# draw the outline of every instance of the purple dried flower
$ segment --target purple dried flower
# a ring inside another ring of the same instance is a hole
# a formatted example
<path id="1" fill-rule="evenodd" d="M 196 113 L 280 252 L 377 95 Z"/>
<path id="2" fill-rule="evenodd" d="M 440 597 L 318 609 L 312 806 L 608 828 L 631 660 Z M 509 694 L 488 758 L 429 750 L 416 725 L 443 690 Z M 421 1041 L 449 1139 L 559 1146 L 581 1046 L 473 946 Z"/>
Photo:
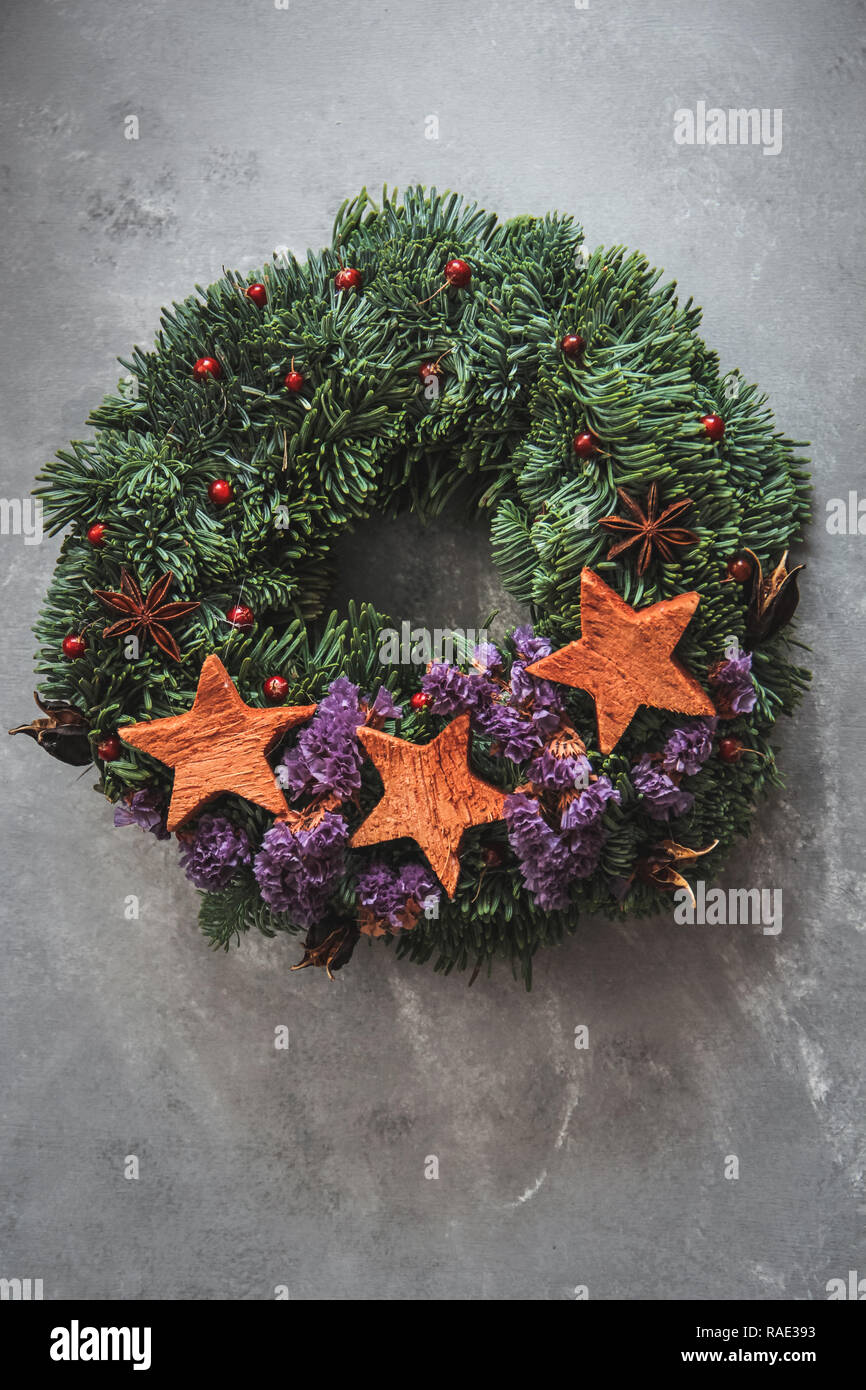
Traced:
<path id="1" fill-rule="evenodd" d="M 553 792 L 573 790 L 577 787 L 586 787 L 591 770 L 591 764 L 585 755 L 573 755 L 559 756 L 549 747 L 545 747 L 539 756 L 535 758 L 528 769 L 529 777 L 533 783 Z"/>
<path id="2" fill-rule="evenodd" d="M 357 726 L 364 722 L 364 715 L 360 709 L 358 688 L 342 675 L 330 684 L 328 693 L 319 704 L 312 720 L 301 732 L 295 745 L 283 754 L 284 782 L 288 790 L 296 796 L 332 794 L 343 800 L 351 798 L 360 788 L 363 757 L 356 735 Z"/>
<path id="3" fill-rule="evenodd" d="M 516 651 L 525 664 L 530 664 L 551 653 L 552 647 L 550 640 L 544 637 L 535 636 L 531 625 L 524 625 L 515 629 L 512 635 L 512 641 Z"/>
<path id="4" fill-rule="evenodd" d="M 541 733 L 530 720 L 514 705 L 497 702 L 478 712 L 474 721 L 478 731 L 498 745 L 503 756 L 516 763 L 522 763 L 540 751 L 543 742 Z"/>
<path id="5" fill-rule="evenodd" d="M 166 827 L 166 809 L 164 797 L 153 787 L 133 792 L 127 799 L 117 803 L 114 810 L 114 827 L 123 827 L 135 824 L 144 830 L 153 833 L 159 841 L 172 838 Z"/>
<path id="6" fill-rule="evenodd" d="M 620 803 L 621 795 L 612 785 L 608 777 L 603 775 L 583 790 L 575 797 L 571 797 L 561 815 L 560 825 L 571 855 L 571 876 L 576 879 L 589 877 L 596 869 L 607 835 L 603 822 L 605 808 L 608 802 Z"/>
<path id="7" fill-rule="evenodd" d="M 320 701 L 317 710 L 327 716 L 338 718 L 342 716 L 350 719 L 359 713 L 359 687 L 353 683 L 345 676 L 339 676 L 329 685 L 327 695 Z"/>
<path id="8" fill-rule="evenodd" d="M 266 833 L 254 862 L 254 872 L 263 900 L 274 909 L 285 913 L 300 926 L 309 927 L 323 915 L 343 870 L 348 829 L 346 821 L 338 814 L 329 811 L 311 828 L 294 831 L 284 822 L 278 822 Z"/>
<path id="9" fill-rule="evenodd" d="M 614 788 L 606 775 L 601 775 L 597 780 L 586 787 L 575 797 L 570 799 L 561 816 L 561 827 L 565 830 L 577 830 L 600 824 L 607 802 L 621 803 L 621 793 Z"/>
<path id="10" fill-rule="evenodd" d="M 224 816 L 204 814 L 199 820 L 191 837 L 180 842 L 180 861 L 190 881 L 199 889 L 214 892 L 223 890 L 230 884 L 240 868 L 251 861 L 251 849 L 249 839 L 244 829 L 235 825 Z"/>
<path id="11" fill-rule="evenodd" d="M 369 707 L 369 714 L 382 719 L 401 719 L 403 714 L 403 706 L 396 704 L 386 686 L 381 685 L 372 703 Z"/>
<path id="12" fill-rule="evenodd" d="M 654 763 L 650 755 L 645 753 L 631 771 L 632 781 L 635 788 L 644 798 L 649 815 L 655 820 L 668 820 L 671 815 L 679 816 L 688 812 L 693 805 L 694 797 L 691 793 L 682 789 L 664 772 L 659 764 Z"/>
<path id="13" fill-rule="evenodd" d="M 504 815 L 508 830 L 509 840 L 519 860 L 525 886 L 533 896 L 537 905 L 546 910 L 561 910 L 568 903 L 569 867 L 569 851 L 563 839 L 544 819 L 538 802 L 523 793 L 514 793 L 504 802 Z"/>
<path id="14" fill-rule="evenodd" d="M 543 734 L 553 733 L 559 728 L 561 716 L 564 710 L 561 693 L 553 684 L 545 680 L 529 676 L 526 672 L 526 663 L 516 660 L 511 667 L 511 684 L 513 703 L 524 704 L 531 700 L 532 706 L 531 716 Z"/>
<path id="15" fill-rule="evenodd" d="M 485 676 L 502 669 L 504 659 L 495 645 L 488 643 L 484 643 L 475 647 L 473 655 L 473 663 Z"/>
<path id="16" fill-rule="evenodd" d="M 489 703 L 496 689 L 484 676 L 477 672 L 465 673 L 457 667 L 443 662 L 433 662 L 422 678 L 421 688 L 431 699 L 430 709 L 435 715 L 457 715 L 468 710 L 474 711 Z"/>
<path id="17" fill-rule="evenodd" d="M 545 736 L 550 736 L 556 733 L 561 726 L 565 710 L 561 694 L 550 682 L 533 678 L 532 704 L 530 717 L 534 726 Z"/>
<path id="18" fill-rule="evenodd" d="M 688 726 L 677 728 L 668 739 L 663 750 L 661 765 L 665 772 L 672 774 L 696 775 L 713 751 L 713 737 L 717 721 L 712 719 L 699 721 Z"/>
<path id="19" fill-rule="evenodd" d="M 562 814 L 559 832 L 552 828 L 544 817 L 537 801 L 523 793 L 514 793 L 506 799 L 504 810 L 510 841 L 519 859 L 524 882 L 539 906 L 550 911 L 567 907 L 569 886 L 575 880 L 588 877 L 595 871 L 606 837 L 603 819 L 606 803 L 622 799 L 607 777 L 600 778 L 571 799 Z"/>
<path id="20" fill-rule="evenodd" d="M 413 898 L 423 907 L 431 898 L 440 899 L 440 889 L 431 872 L 422 864 L 408 864 L 396 871 L 381 862 L 375 862 L 359 873 L 357 881 L 358 896 L 362 906 L 368 908 L 377 921 L 387 921 L 393 931 L 400 930 L 405 924 L 404 915 L 408 899 Z"/>
<path id="21" fill-rule="evenodd" d="M 357 881 L 358 896 L 362 905 L 371 908 L 377 915 L 386 916 L 391 908 L 391 900 L 396 876 L 391 868 L 380 861 L 372 863 L 358 874 Z"/>
<path id="22" fill-rule="evenodd" d="M 742 713 L 750 713 L 754 707 L 757 697 L 751 672 L 752 653 L 745 653 L 739 657 L 726 659 L 715 664 L 709 672 L 709 680 L 713 688 L 715 701 L 722 716 L 731 718 Z"/>

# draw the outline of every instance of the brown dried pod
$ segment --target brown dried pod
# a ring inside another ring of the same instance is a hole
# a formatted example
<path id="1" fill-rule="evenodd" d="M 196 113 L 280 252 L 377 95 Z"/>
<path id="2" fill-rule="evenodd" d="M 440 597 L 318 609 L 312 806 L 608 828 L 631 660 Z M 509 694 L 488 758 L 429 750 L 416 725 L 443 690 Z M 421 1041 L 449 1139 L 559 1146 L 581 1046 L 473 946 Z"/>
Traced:
<path id="1" fill-rule="evenodd" d="M 302 960 L 291 967 L 292 972 L 314 965 L 325 970 L 329 978 L 333 980 L 333 972 L 342 968 L 350 959 L 360 935 L 359 925 L 350 919 L 323 920 L 310 928 L 303 943 L 304 953 Z"/>
<path id="2" fill-rule="evenodd" d="M 44 716 L 7 731 L 11 735 L 23 733 L 34 739 L 37 744 L 52 756 L 69 765 L 76 766 L 86 766 L 94 760 L 86 718 L 83 713 L 70 703 L 60 700 L 41 700 L 38 693 L 34 691 L 34 700 Z"/>
<path id="3" fill-rule="evenodd" d="M 683 846 L 672 840 L 668 839 L 653 847 L 647 856 L 639 862 L 636 871 L 638 876 L 645 882 L 674 891 L 678 889 L 686 889 L 694 907 L 696 902 L 691 886 L 675 866 L 681 861 L 691 861 L 710 852 L 719 843 L 718 838 L 702 850 Z"/>
<path id="4" fill-rule="evenodd" d="M 750 647 L 773 636 L 790 621 L 799 603 L 798 573 L 806 567 L 800 564 L 791 571 L 787 570 L 787 549 L 769 575 L 764 577 L 760 561 L 753 551 L 745 548 L 743 553 L 751 557 L 754 566 L 752 575 L 747 584 L 748 605 L 746 619 L 746 643 Z"/>

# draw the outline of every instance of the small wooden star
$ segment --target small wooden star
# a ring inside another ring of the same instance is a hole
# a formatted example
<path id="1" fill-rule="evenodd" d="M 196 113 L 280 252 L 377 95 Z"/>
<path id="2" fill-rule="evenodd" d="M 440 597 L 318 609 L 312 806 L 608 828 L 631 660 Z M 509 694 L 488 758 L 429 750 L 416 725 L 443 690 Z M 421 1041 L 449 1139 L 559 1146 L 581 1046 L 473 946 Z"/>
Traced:
<path id="1" fill-rule="evenodd" d="M 617 488 L 618 495 L 631 517 L 610 516 L 601 518 L 598 524 L 607 530 L 624 538 L 609 548 L 608 557 L 613 558 L 635 546 L 640 546 L 637 565 L 638 576 L 644 576 L 656 551 L 665 562 L 675 558 L 675 550 L 696 544 L 700 538 L 692 531 L 672 524 L 693 505 L 690 498 L 678 499 L 659 513 L 658 488 L 654 481 L 649 488 L 644 511 L 636 500 L 622 488 Z"/>
<path id="2" fill-rule="evenodd" d="M 167 603 L 163 601 L 175 578 L 170 571 L 160 576 L 145 598 L 136 582 L 126 570 L 121 569 L 121 592 L 94 590 L 94 594 L 106 607 L 123 616 L 103 631 L 103 637 L 123 636 L 134 632 L 142 639 L 149 634 L 158 646 L 175 661 L 181 661 L 181 654 L 176 642 L 166 625 L 187 615 L 201 606 L 198 601 L 182 601 Z"/>
<path id="3" fill-rule="evenodd" d="M 594 572 L 584 567 L 581 577 L 581 638 L 526 667 L 528 674 L 588 691 L 595 700 L 598 725 L 599 749 L 606 754 L 612 751 L 641 705 L 692 715 L 714 716 L 717 710 L 701 686 L 672 655 L 699 602 L 698 592 L 685 593 L 638 610 L 628 604 Z"/>
<path id="4" fill-rule="evenodd" d="M 176 770 L 166 827 L 171 831 L 196 814 L 204 804 L 222 794 L 231 793 L 262 806 L 283 820 L 291 814 L 265 755 L 282 733 L 313 716 L 316 706 L 263 709 L 250 707 L 243 701 L 219 657 L 211 653 L 203 664 L 193 706 L 187 713 L 119 728 L 118 734 L 126 742 Z"/>
<path id="5" fill-rule="evenodd" d="M 366 726 L 358 729 L 358 735 L 384 781 L 385 794 L 354 834 L 350 843 L 357 847 L 407 837 L 416 840 L 450 899 L 454 896 L 460 872 L 459 851 L 462 836 L 470 827 L 501 820 L 506 794 L 474 775 L 468 764 L 470 715 L 461 713 L 431 742 L 420 746 Z"/>

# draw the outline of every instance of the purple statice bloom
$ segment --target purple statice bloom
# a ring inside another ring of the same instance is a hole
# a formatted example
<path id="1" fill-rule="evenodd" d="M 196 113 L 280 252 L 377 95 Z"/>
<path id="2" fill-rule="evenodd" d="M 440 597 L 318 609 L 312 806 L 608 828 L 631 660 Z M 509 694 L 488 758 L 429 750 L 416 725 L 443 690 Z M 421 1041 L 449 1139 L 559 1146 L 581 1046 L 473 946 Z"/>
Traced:
<path id="1" fill-rule="evenodd" d="M 621 793 L 614 788 L 606 775 L 602 775 L 569 801 L 561 816 L 561 829 L 566 830 L 577 830 L 600 825 L 607 803 L 612 802 L 621 803 Z"/>
<path id="2" fill-rule="evenodd" d="M 164 798 L 155 788 L 146 788 L 132 793 L 128 799 L 117 803 L 114 810 L 114 827 L 123 827 L 134 824 L 144 830 L 153 833 L 159 841 L 172 838 L 166 827 L 166 810 Z"/>
<path id="3" fill-rule="evenodd" d="M 552 645 L 549 639 L 534 635 L 533 628 L 528 624 L 515 629 L 512 635 L 512 642 L 519 656 L 526 665 L 531 664 L 542 657 L 549 655 L 552 650 Z"/>
<path id="4" fill-rule="evenodd" d="M 631 769 L 632 782 L 635 788 L 644 798 L 649 815 L 656 820 L 667 820 L 672 816 L 679 816 L 688 812 L 692 807 L 694 800 L 692 793 L 683 790 L 663 771 L 661 765 L 654 763 L 649 754 L 645 753 Z"/>
<path id="5" fill-rule="evenodd" d="M 382 719 L 392 719 L 397 720 L 402 719 L 403 711 L 402 705 L 395 704 L 392 696 L 385 685 L 381 685 L 372 703 L 369 707 L 369 714 Z"/>
<path id="6" fill-rule="evenodd" d="M 576 828 L 564 837 L 569 850 L 569 860 L 570 878 L 574 880 L 590 877 L 596 870 L 606 838 L 606 830 L 600 821 L 589 825 Z"/>
<path id="7" fill-rule="evenodd" d="M 573 790 L 577 787 L 587 787 L 591 765 L 586 755 L 575 755 L 557 756 L 549 747 L 545 747 L 539 756 L 534 759 L 528 770 L 531 781 L 549 791 L 558 792 Z"/>
<path id="8" fill-rule="evenodd" d="M 310 927 L 323 916 L 343 870 L 348 829 L 346 821 L 338 814 L 329 811 L 311 828 L 294 831 L 284 822 L 278 822 L 266 833 L 254 862 L 254 872 L 262 898 L 274 910 L 284 912 L 301 927 Z"/>
<path id="9" fill-rule="evenodd" d="M 512 665 L 510 677 L 512 696 L 512 703 L 523 705 L 531 702 L 530 718 L 543 736 L 553 734 L 558 730 L 564 710 L 561 694 L 551 682 L 530 676 L 526 672 L 526 662 L 516 660 Z"/>
<path id="10" fill-rule="evenodd" d="M 740 657 L 728 659 L 719 662 L 710 670 L 709 677 L 721 713 L 731 717 L 753 711 L 757 697 L 751 672 L 752 653 L 744 653 Z"/>
<path id="11" fill-rule="evenodd" d="M 547 822 L 537 801 L 523 793 L 515 793 L 505 798 L 504 813 L 510 843 L 518 858 L 524 883 L 540 908 L 553 911 L 565 908 L 568 902 L 568 889 L 571 877 L 569 849 L 564 839 Z"/>
<path id="12" fill-rule="evenodd" d="M 560 825 L 570 853 L 570 870 L 572 879 L 588 878 L 596 869 L 607 835 L 603 822 L 604 811 L 608 802 L 620 803 L 621 795 L 612 785 L 608 777 L 603 775 L 570 800 L 561 814 Z"/>
<path id="13" fill-rule="evenodd" d="M 282 756 L 285 786 L 294 796 L 332 794 L 343 800 L 351 798 L 360 788 L 363 757 L 356 735 L 357 726 L 364 722 L 364 715 L 360 708 L 358 687 L 342 676 L 331 683 L 327 694 L 319 704 L 312 720 L 299 734 L 296 744 Z"/>
<path id="14" fill-rule="evenodd" d="M 382 862 L 375 862 L 359 873 L 357 881 L 358 896 L 362 905 L 370 910 L 378 921 L 387 921 L 393 931 L 400 930 L 403 925 L 401 918 L 409 899 L 414 898 L 423 908 L 431 899 L 439 900 L 440 890 L 431 872 L 424 865 L 411 863 L 395 871 Z"/>
<path id="15" fill-rule="evenodd" d="M 475 647 L 473 654 L 473 664 L 485 675 L 490 675 L 494 672 L 501 670 L 503 663 L 503 658 L 496 646 L 489 643 L 483 643 Z"/>
<path id="16" fill-rule="evenodd" d="M 180 861 L 189 879 L 196 887 L 205 891 L 216 892 L 227 888 L 241 867 L 250 863 L 251 847 L 247 833 L 224 816 L 205 814 L 199 819 L 192 837 L 181 842 Z"/>
<path id="17" fill-rule="evenodd" d="M 412 897 L 423 906 L 434 901 L 438 903 L 441 895 L 441 891 L 437 882 L 431 871 L 422 864 L 411 863 L 402 867 L 399 872 L 398 879 L 400 892 L 407 898 Z"/>
<path id="18" fill-rule="evenodd" d="M 695 776 L 713 752 L 713 738 L 717 721 L 712 719 L 698 721 L 690 725 L 675 729 L 667 741 L 663 750 L 661 766 L 666 773 Z"/>
<path id="19" fill-rule="evenodd" d="M 543 736 L 550 736 L 559 730 L 565 710 L 560 692 L 548 681 L 533 678 L 532 705 L 530 715 L 533 724 Z"/>
<path id="20" fill-rule="evenodd" d="M 479 672 L 465 673 L 456 666 L 443 662 L 433 662 L 422 678 L 421 688 L 431 699 L 430 709 L 435 714 L 447 716 L 458 715 L 468 710 L 475 711 L 489 703 L 496 688 Z"/>
<path id="21" fill-rule="evenodd" d="M 516 763 L 521 763 L 540 752 L 543 742 L 542 734 L 530 718 L 513 705 L 507 703 L 495 702 L 478 712 L 475 718 L 475 724 L 479 732 L 490 739 L 500 748 L 502 755 Z"/>

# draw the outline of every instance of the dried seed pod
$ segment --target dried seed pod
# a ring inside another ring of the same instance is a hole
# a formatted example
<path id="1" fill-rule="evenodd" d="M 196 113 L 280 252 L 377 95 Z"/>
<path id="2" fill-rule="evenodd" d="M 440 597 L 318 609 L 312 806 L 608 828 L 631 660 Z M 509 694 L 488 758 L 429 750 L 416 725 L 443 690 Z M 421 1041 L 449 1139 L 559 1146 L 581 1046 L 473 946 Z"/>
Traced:
<path id="1" fill-rule="evenodd" d="M 353 920 L 345 918 L 321 921 L 310 928 L 303 943 L 304 954 L 301 960 L 290 968 L 295 971 L 312 965 L 324 969 L 331 980 L 334 972 L 343 967 L 351 957 L 360 935 L 359 927 Z"/>
<path id="2" fill-rule="evenodd" d="M 89 738 L 89 731 L 85 715 L 73 705 L 63 700 L 41 700 L 38 693 L 34 691 L 34 700 L 45 717 L 34 719 L 31 723 L 8 730 L 11 735 L 23 733 L 32 738 L 50 755 L 69 765 L 76 766 L 85 766 L 93 762 L 93 754 Z"/>
<path id="3" fill-rule="evenodd" d="M 746 619 L 746 641 L 750 648 L 759 642 L 768 640 L 790 621 L 799 603 L 799 595 L 797 575 L 805 566 L 801 564 L 789 572 L 786 566 L 788 551 L 786 550 L 770 574 L 765 579 L 758 557 L 750 550 L 745 550 L 754 563 L 753 573 L 747 585 L 748 605 Z"/>

